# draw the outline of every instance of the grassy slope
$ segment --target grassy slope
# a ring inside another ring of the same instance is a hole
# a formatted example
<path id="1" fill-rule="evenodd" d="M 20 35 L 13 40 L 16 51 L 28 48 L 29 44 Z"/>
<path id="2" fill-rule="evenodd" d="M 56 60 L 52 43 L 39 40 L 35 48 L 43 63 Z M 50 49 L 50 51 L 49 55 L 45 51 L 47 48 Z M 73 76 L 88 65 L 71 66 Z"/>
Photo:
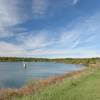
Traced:
<path id="1" fill-rule="evenodd" d="M 87 75 L 83 76 L 82 76 L 79 78 L 65 79 L 63 82 L 55 84 L 56 85 L 49 86 L 49 87 L 44 89 L 39 92 L 38 92 L 33 95 L 32 93 L 30 96 L 26 96 L 22 98 L 16 100 L 100 100 L 100 70 L 97 70 Z"/>

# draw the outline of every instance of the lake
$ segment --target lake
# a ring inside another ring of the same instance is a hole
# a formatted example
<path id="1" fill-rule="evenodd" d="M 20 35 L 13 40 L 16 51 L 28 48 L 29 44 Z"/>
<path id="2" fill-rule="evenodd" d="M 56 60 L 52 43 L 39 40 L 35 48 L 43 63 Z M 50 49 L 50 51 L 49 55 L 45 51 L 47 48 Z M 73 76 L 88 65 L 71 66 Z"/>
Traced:
<path id="1" fill-rule="evenodd" d="M 75 64 L 66 64 L 62 63 L 46 62 L 26 62 L 27 66 L 28 67 L 24 68 L 23 63 L 24 62 L 0 62 L 0 89 L 1 87 L 6 88 L 18 88 L 24 85 L 29 81 L 31 80 L 35 80 L 47 78 L 53 76 L 64 75 L 62 74 L 66 73 L 79 70 L 84 68 L 83 65 Z"/>

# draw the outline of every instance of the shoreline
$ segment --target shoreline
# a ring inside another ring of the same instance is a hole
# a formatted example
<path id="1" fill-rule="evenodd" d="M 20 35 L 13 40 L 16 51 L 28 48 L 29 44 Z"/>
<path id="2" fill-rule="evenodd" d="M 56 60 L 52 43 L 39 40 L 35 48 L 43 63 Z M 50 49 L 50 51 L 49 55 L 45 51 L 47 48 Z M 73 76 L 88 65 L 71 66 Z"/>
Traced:
<path id="1" fill-rule="evenodd" d="M 86 71 L 87 67 L 81 70 L 70 72 L 60 76 L 56 76 L 50 77 L 46 79 L 37 80 L 37 81 L 33 83 L 28 85 L 29 84 L 25 84 L 27 85 L 20 88 L 0 88 L 0 100 L 9 100 L 10 99 L 11 100 L 12 97 L 16 97 L 16 96 L 20 97 L 31 94 L 32 93 L 34 93 L 38 91 L 51 85 L 53 85 L 62 81 L 66 78 L 69 78 L 79 76 Z M 6 98 L 8 99 L 5 99 Z"/>

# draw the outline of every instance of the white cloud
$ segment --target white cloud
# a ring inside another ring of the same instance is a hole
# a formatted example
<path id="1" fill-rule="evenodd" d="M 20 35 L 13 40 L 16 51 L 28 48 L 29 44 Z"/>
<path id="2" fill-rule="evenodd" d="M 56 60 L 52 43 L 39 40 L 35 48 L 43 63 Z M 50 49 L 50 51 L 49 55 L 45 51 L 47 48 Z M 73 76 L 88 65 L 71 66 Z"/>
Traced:
<path id="1" fill-rule="evenodd" d="M 23 47 L 25 49 L 40 49 L 41 47 L 41 49 L 46 47 L 49 46 L 55 42 L 51 40 L 53 39 L 49 38 L 49 35 L 47 31 L 44 31 L 42 30 L 40 31 L 29 33 L 25 32 L 27 33 L 20 34 L 16 37 L 19 37 L 17 39 L 18 43 L 19 41 L 20 43 Z"/>
<path id="2" fill-rule="evenodd" d="M 14 35 L 12 32 L 11 33 L 7 27 L 5 29 L 5 26 L 1 25 L 0 26 L 0 38 L 10 37 Z"/>
<path id="3" fill-rule="evenodd" d="M 28 50 L 22 49 L 24 48 L 20 46 L 22 45 L 17 45 L 10 43 L 8 43 L 3 41 L 1 42 L 0 43 L 0 56 L 10 56 L 15 57 L 13 56 L 20 57 L 52 57 L 50 58 L 55 57 L 95 57 L 100 55 L 98 54 L 94 51 L 90 50 L 89 51 L 87 50 L 88 51 L 80 50 L 82 51 L 78 50 L 73 50 L 75 51 L 71 50 L 66 50 L 68 49 L 64 50 L 66 49 L 56 50 L 47 50 L 49 49 L 45 50 L 40 50 L 42 49 L 38 50 Z"/>
<path id="4" fill-rule="evenodd" d="M 59 41 L 58 39 L 58 43 L 60 43 L 60 45 L 65 47 L 68 48 L 72 48 L 78 44 L 78 39 L 80 34 L 73 30 L 71 31 L 67 31 L 67 30 L 63 32 L 62 31 Z"/>
<path id="5" fill-rule="evenodd" d="M 35 50 L 31 52 L 32 55 L 30 56 L 43 57 L 57 58 L 55 57 L 60 58 L 64 57 L 65 58 L 70 57 L 73 58 L 71 57 L 76 58 L 78 57 L 79 58 L 94 57 L 100 56 L 100 53 L 95 52 L 97 51 L 88 50 L 90 51 L 86 50 L 88 51 L 80 50 L 82 51 L 78 50 L 73 50 L 75 51 L 71 50 L 67 50 L 64 49 L 60 50 Z"/>
<path id="6" fill-rule="evenodd" d="M 46 55 L 59 54 L 57 55 L 61 54 L 65 54 L 69 53 L 65 50 L 35 50 L 31 52 L 33 53 L 31 54 L 36 55 Z"/>
<path id="7" fill-rule="evenodd" d="M 11 51 L 22 50 L 20 46 L 14 45 L 14 44 L 3 41 L 0 41 L 0 50 L 3 51 L 9 52 L 9 51 L 13 52 Z"/>
<path id="8" fill-rule="evenodd" d="M 42 31 L 41 32 L 37 32 L 36 35 L 28 34 L 29 33 L 18 34 L 16 37 L 18 44 L 14 43 L 16 44 L 10 42 L 9 44 L 9 42 L 1 41 L 0 42 L 0 55 L 5 55 L 5 56 L 7 55 L 10 56 L 8 55 L 13 56 L 33 56 L 32 50 L 33 51 L 34 49 L 38 50 L 40 49 L 41 51 L 41 49 L 51 45 L 52 43 L 53 45 L 53 40 L 52 42 L 50 38 L 49 40 L 49 37 L 47 33 L 48 32 Z"/>
<path id="9" fill-rule="evenodd" d="M 29 14 L 30 11 L 28 11 L 29 9 L 28 5 L 30 4 L 24 3 L 24 0 L 0 0 L 0 37 L 6 37 L 7 35 L 7 37 L 12 35 L 13 33 L 10 32 L 12 31 L 8 29 L 10 28 L 14 25 L 21 23 L 25 21 L 30 17 Z"/>
<path id="10" fill-rule="evenodd" d="M 18 45 L 11 43 L 3 41 L 1 41 L 0 44 L 0 56 L 4 56 L 15 57 L 29 57 L 34 55 L 32 53 L 29 49 L 28 51 L 23 48 L 24 47 L 24 43 L 23 45 Z"/>
<path id="11" fill-rule="evenodd" d="M 45 15 L 46 12 L 48 7 L 49 1 L 50 0 L 33 0 L 33 8 L 32 6 L 33 10 L 33 16 L 37 18 L 39 17 L 39 18 Z"/>
<path id="12" fill-rule="evenodd" d="M 13 0 L 15 1 L 11 0 L 0 0 L 0 16 L 1 14 L 0 19 L 2 19 L 5 24 L 10 25 L 16 24 L 26 20 L 28 18 L 28 14 L 27 9 L 26 10 L 27 4 L 23 2 L 25 1 L 23 0 Z"/>
<path id="13" fill-rule="evenodd" d="M 62 5 L 66 6 L 64 5 L 69 6 L 67 5 L 71 6 L 74 6 L 78 4 L 79 0 L 64 0 L 63 2 L 65 3 Z M 61 0 L 61 2 L 62 2 L 62 1 Z"/>
<path id="14" fill-rule="evenodd" d="M 77 4 L 79 0 L 73 0 L 72 4 L 73 2 L 73 5 L 76 5 Z"/>
<path id="15" fill-rule="evenodd" d="M 23 41 L 26 46 L 30 48 L 39 48 L 45 46 L 47 41 L 46 38 L 47 37 L 42 34 L 39 34 L 35 36 L 31 36 L 25 37 L 27 39 L 23 40 Z"/>
<path id="16" fill-rule="evenodd" d="M 69 25 L 69 26 L 62 29 L 61 30 L 61 39 L 60 37 L 59 42 L 67 48 L 83 48 L 87 49 L 89 48 L 96 47 L 97 45 L 97 41 L 100 42 L 99 37 L 100 30 L 98 29 L 100 29 L 100 25 L 99 21 L 100 15 L 99 13 L 97 13 L 91 16 L 86 17 L 77 19 L 77 21 L 75 21 Z"/>

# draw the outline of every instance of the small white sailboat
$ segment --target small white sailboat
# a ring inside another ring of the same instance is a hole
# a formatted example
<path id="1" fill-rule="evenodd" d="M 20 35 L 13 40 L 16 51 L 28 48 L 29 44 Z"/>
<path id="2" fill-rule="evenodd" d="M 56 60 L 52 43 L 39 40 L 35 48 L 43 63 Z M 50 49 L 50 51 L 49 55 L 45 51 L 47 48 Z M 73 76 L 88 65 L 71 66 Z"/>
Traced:
<path id="1" fill-rule="evenodd" d="M 27 68 L 27 64 L 25 63 L 23 63 L 23 67 L 26 69 Z"/>

